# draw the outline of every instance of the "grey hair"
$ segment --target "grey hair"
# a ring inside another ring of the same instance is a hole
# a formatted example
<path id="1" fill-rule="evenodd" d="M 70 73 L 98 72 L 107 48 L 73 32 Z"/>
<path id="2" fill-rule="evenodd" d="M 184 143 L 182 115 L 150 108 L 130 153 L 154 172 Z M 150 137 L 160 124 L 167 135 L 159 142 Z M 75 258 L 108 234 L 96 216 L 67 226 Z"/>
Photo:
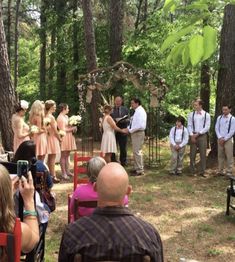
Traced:
<path id="1" fill-rule="evenodd" d="M 87 165 L 87 174 L 89 178 L 90 182 L 94 183 L 95 182 L 96 182 L 98 175 L 101 169 L 106 165 L 106 161 L 103 158 L 99 157 L 94 157 L 90 159 Z"/>

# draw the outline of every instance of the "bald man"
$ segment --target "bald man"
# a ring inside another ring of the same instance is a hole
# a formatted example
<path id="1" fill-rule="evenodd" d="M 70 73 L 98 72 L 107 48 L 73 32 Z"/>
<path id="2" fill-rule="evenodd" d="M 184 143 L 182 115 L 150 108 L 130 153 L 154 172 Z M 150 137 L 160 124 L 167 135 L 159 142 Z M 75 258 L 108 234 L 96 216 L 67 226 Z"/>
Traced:
<path id="1" fill-rule="evenodd" d="M 103 167 L 98 176 L 97 181 L 94 185 L 94 189 L 98 192 L 98 206 L 91 216 L 82 218 L 73 223 L 68 225 L 64 232 L 61 242 L 59 256 L 59 261 L 74 261 L 74 256 L 78 254 L 82 255 L 82 261 L 107 260 L 119 260 L 124 257 L 126 261 L 143 261 L 143 256 L 147 255 L 151 257 L 151 261 L 163 262 L 163 251 L 161 239 L 158 233 L 154 227 L 148 223 L 133 215 L 128 209 L 123 206 L 125 194 L 129 195 L 131 191 L 131 187 L 129 184 L 128 176 L 124 168 L 119 163 L 110 163 Z"/>

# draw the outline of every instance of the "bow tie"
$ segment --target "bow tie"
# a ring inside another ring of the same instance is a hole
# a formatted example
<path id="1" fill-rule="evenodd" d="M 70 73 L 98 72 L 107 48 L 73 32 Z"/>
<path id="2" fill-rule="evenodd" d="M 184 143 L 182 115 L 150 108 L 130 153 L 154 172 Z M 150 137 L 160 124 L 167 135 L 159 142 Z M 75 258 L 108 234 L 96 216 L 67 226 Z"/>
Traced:
<path id="1" fill-rule="evenodd" d="M 197 114 L 201 115 L 202 114 L 201 111 L 197 111 Z"/>

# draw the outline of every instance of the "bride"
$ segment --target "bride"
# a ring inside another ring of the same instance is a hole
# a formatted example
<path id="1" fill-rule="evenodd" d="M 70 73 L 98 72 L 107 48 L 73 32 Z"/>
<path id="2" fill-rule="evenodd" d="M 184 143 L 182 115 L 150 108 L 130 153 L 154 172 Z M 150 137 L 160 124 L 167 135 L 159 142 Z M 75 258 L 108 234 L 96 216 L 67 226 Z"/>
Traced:
<path id="1" fill-rule="evenodd" d="M 119 126 L 118 128 L 114 121 L 110 115 L 112 111 L 112 107 L 109 105 L 105 105 L 103 110 L 104 114 L 104 116 L 102 122 L 103 133 L 102 137 L 101 148 L 101 152 L 105 154 L 105 157 L 104 157 L 107 163 L 111 162 L 111 157 L 112 153 L 116 153 L 117 151 L 116 140 L 114 131 L 125 133 L 124 129 L 120 129 Z"/>

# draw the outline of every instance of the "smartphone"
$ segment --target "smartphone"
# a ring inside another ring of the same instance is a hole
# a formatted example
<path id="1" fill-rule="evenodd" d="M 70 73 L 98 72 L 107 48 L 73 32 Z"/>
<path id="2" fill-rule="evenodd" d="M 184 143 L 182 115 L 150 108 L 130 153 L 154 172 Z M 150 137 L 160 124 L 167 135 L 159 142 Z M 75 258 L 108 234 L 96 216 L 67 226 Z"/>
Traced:
<path id="1" fill-rule="evenodd" d="M 18 160 L 17 163 L 17 175 L 20 179 L 23 175 L 26 178 L 28 178 L 29 164 L 30 163 L 26 160 Z"/>

